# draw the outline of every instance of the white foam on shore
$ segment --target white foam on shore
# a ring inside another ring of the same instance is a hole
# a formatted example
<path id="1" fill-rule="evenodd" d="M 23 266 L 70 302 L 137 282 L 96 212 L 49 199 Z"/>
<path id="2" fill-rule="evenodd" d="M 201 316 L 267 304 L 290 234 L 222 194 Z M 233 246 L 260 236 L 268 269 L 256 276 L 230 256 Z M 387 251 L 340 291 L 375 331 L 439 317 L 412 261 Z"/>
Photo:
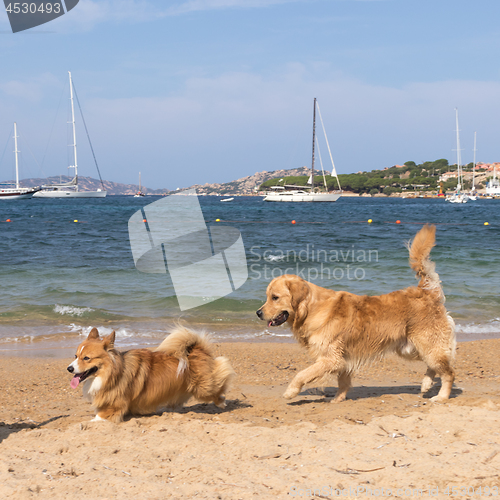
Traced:
<path id="1" fill-rule="evenodd" d="M 500 318 L 496 318 L 484 323 L 476 323 L 474 322 L 456 325 L 456 333 L 475 335 L 480 335 L 495 334 L 500 332 Z"/>
<path id="2" fill-rule="evenodd" d="M 278 337 L 293 338 L 293 334 L 289 331 L 279 332 L 272 332 L 266 329 L 262 332 L 256 333 L 252 336 L 258 337 L 256 338 L 267 337 Z"/>
<path id="3" fill-rule="evenodd" d="M 56 313 L 63 315 L 67 315 L 80 317 L 89 312 L 93 312 L 94 309 L 87 307 L 80 307 L 56 304 L 53 310 Z"/>
<path id="4" fill-rule="evenodd" d="M 141 334 L 131 330 L 124 328 L 113 329 L 113 328 L 102 326 L 95 326 L 98 330 L 101 337 L 107 336 L 114 331 L 117 338 L 128 338 L 146 336 L 150 335 Z M 68 329 L 72 332 L 78 333 L 81 336 L 87 336 L 94 327 L 94 326 L 90 326 L 84 327 L 80 325 L 70 324 Z"/>

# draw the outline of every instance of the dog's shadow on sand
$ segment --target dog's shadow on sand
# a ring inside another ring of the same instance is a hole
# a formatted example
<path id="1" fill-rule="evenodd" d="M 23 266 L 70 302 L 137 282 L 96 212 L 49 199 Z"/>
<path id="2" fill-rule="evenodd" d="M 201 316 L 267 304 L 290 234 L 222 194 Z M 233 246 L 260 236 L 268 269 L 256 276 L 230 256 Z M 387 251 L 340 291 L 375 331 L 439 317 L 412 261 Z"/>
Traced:
<path id="1" fill-rule="evenodd" d="M 12 434 L 19 432 L 25 429 L 33 430 L 43 428 L 47 424 L 62 418 L 69 417 L 69 415 L 62 415 L 54 417 L 42 422 L 34 422 L 36 421 L 26 422 L 12 423 L 0 422 L 0 443 L 7 438 Z"/>
<path id="2" fill-rule="evenodd" d="M 412 385 L 406 385 L 402 386 L 360 386 L 351 388 L 348 395 L 347 400 L 355 401 L 392 395 L 399 395 L 406 394 L 420 396 L 424 402 L 438 394 L 441 385 L 436 385 L 423 395 L 420 392 L 420 386 Z M 298 397 L 303 396 L 323 396 L 323 399 L 303 399 L 287 403 L 291 406 L 299 406 L 313 403 L 324 402 L 331 402 L 336 394 L 336 387 L 326 387 L 322 389 L 314 388 L 307 389 L 301 392 Z M 463 390 L 457 387 L 453 387 L 450 397 L 451 400 L 462 394 Z"/>
<path id="3" fill-rule="evenodd" d="M 126 417 L 125 421 L 134 418 L 148 417 L 153 415 L 160 416 L 167 414 L 186 414 L 193 413 L 197 414 L 216 415 L 239 409 L 243 409 L 252 407 L 252 405 L 244 401 L 237 399 L 232 400 L 226 400 L 226 408 L 220 408 L 211 403 L 199 403 L 188 406 L 172 408 L 163 408 L 156 412 L 146 415 L 139 416 L 139 415 Z"/>
<path id="4" fill-rule="evenodd" d="M 189 406 L 184 407 L 177 409 L 172 409 L 166 411 L 170 412 L 186 414 L 192 412 L 198 414 L 221 414 L 230 411 L 238 409 L 248 408 L 253 405 L 238 399 L 233 400 L 226 400 L 226 408 L 220 408 L 215 405 L 211 403 L 200 403 Z"/>

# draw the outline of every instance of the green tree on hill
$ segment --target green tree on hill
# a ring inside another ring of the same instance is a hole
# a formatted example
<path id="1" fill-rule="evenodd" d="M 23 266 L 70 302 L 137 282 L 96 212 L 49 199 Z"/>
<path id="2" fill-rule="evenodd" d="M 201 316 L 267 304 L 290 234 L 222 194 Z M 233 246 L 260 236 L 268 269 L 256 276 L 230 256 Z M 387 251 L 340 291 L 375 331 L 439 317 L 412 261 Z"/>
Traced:
<path id="1" fill-rule="evenodd" d="M 439 176 L 451 168 L 446 158 L 433 161 L 428 161 L 418 165 L 413 161 L 405 162 L 401 169 L 395 166 L 382 170 L 374 170 L 353 174 L 340 174 L 339 179 L 343 190 L 358 193 L 368 193 L 372 194 L 376 191 L 388 194 L 405 190 L 414 190 L 416 185 L 423 186 L 422 190 L 437 190 Z M 260 185 L 259 190 L 268 190 L 271 186 L 284 185 L 307 186 L 308 176 L 293 176 L 271 179 Z M 328 190 L 334 190 L 339 188 L 335 177 L 325 175 Z M 315 188 L 324 189 L 323 176 L 318 174 L 314 179 Z M 453 179 L 444 184 L 444 189 L 451 189 L 455 187 L 457 181 Z M 401 175 L 409 173 L 409 178 L 401 179 Z"/>

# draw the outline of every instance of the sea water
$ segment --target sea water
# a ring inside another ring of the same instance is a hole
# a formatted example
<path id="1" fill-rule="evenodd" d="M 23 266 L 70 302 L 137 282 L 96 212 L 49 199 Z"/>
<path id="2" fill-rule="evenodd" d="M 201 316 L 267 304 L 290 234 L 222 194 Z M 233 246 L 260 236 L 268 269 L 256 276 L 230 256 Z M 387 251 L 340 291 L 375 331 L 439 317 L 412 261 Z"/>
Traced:
<path id="1" fill-rule="evenodd" d="M 0 210 L 0 352 L 13 354 L 56 347 L 75 347 L 94 325 L 104 334 L 116 329 L 119 348 L 157 345 L 177 320 L 207 330 L 218 341 L 292 340 L 287 325 L 270 328 L 256 317 L 255 312 L 265 300 L 265 291 L 270 279 L 285 273 L 297 274 L 321 286 L 361 294 L 382 294 L 417 284 L 408 264 L 408 252 L 405 245 L 426 222 L 437 224 L 437 243 L 431 254 L 447 297 L 446 306 L 455 320 L 460 340 L 500 336 L 500 200 L 482 200 L 461 205 L 447 203 L 442 199 L 342 198 L 334 203 L 268 203 L 257 197 L 235 197 L 234 201 L 221 203 L 219 197 L 199 197 L 207 226 L 225 225 L 237 228 L 242 235 L 248 266 L 248 278 L 244 285 L 226 297 L 186 311 L 180 310 L 169 274 L 148 274 L 136 270 L 129 242 L 128 221 L 132 214 L 160 197 L 109 196 L 104 199 L 38 199 L 1 202 Z"/>

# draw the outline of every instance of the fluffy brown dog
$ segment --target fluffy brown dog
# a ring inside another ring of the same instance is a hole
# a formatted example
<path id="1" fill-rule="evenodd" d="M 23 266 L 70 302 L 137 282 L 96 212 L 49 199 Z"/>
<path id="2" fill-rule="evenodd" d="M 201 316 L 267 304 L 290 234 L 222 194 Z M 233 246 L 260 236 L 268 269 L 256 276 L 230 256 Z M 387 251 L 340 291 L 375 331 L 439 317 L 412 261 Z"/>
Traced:
<path id="1" fill-rule="evenodd" d="M 91 401 L 97 412 L 95 420 L 108 420 L 119 423 L 126 414 L 146 414 L 154 411 L 160 406 L 182 406 L 192 396 L 203 402 L 212 402 L 221 407 L 225 407 L 225 394 L 230 379 L 234 373 L 228 360 L 223 357 L 214 358 L 211 353 L 211 348 L 208 338 L 183 327 L 178 327 L 153 351 L 146 349 L 135 349 L 124 352 L 114 350 L 115 332 L 101 339 L 96 328 L 92 329 L 86 340 L 79 345 L 75 359 L 66 369 L 74 375 L 70 386 L 75 389 L 82 381 L 84 396 Z"/>
<path id="2" fill-rule="evenodd" d="M 439 392 L 431 401 L 442 401 L 449 398 L 454 378 L 454 372 L 451 366 L 456 344 L 453 321 L 444 307 L 445 298 L 434 263 L 428 259 L 435 242 L 435 226 L 426 225 L 418 232 L 409 248 L 411 267 L 420 279 L 418 286 L 379 296 L 359 296 L 343 291 L 338 292 L 317 286 L 294 275 L 284 275 L 271 281 L 267 289 L 267 302 L 256 312 L 259 317 L 268 322 L 268 326 L 276 326 L 288 322 L 296 339 L 305 347 L 316 361 L 313 365 L 298 373 L 289 386 L 283 396 L 287 399 L 297 396 L 304 385 L 320 381 L 329 375 L 338 374 L 338 390 L 333 402 L 343 402 L 351 385 L 351 376 L 356 369 L 367 362 L 380 358 L 387 353 L 394 352 L 404 358 L 424 361 L 428 367 L 421 386 L 422 394 L 431 388 L 436 374 L 440 375 L 442 384 Z"/>

